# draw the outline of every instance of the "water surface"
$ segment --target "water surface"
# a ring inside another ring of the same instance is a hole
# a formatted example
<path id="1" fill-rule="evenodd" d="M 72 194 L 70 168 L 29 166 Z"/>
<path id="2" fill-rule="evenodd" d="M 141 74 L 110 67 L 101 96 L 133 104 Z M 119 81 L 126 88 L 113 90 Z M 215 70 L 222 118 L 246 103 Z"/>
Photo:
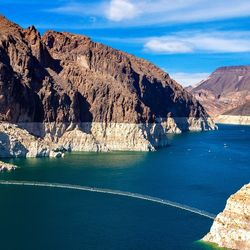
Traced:
<path id="1" fill-rule="evenodd" d="M 243 185 L 250 181 L 250 156 L 249 152 L 250 144 L 250 126 L 220 126 L 219 131 L 215 131 L 200 133 L 186 133 L 169 136 L 169 147 L 152 153 L 138 152 L 82 153 L 67 154 L 64 159 L 19 159 L 5 160 L 21 166 L 14 172 L 0 174 L 0 180 L 25 180 L 66 183 L 103 188 L 113 189 L 149 195 L 181 203 L 216 214 L 224 208 L 226 199 Z M 71 190 L 57 190 L 48 188 L 28 187 L 0 186 L 1 205 L 0 210 L 0 237 L 2 249 L 142 249 L 171 249 L 175 250 L 210 249 L 212 248 L 194 242 L 208 232 L 213 221 L 206 218 L 173 208 L 125 197 L 115 197 L 110 195 L 82 192 Z"/>

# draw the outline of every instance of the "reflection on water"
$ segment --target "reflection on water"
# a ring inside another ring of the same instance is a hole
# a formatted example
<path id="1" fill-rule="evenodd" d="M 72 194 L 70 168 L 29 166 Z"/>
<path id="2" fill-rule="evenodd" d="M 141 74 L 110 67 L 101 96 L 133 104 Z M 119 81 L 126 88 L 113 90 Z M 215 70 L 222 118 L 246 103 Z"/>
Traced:
<path id="1" fill-rule="evenodd" d="M 30 167 L 37 167 L 41 165 L 46 166 L 52 166 L 56 167 L 61 166 L 66 166 L 76 168 L 90 167 L 101 168 L 128 168 L 142 164 L 150 153 L 148 152 L 122 152 L 116 151 L 118 152 L 106 152 L 102 153 L 88 152 L 81 152 L 67 153 L 64 158 L 43 158 L 11 159 L 5 159 L 4 161 L 8 162 L 13 163 L 21 167 L 27 165 Z"/>
<path id="2" fill-rule="evenodd" d="M 104 153 L 72 153 L 67 155 L 68 160 L 70 161 L 71 157 L 77 157 L 79 161 L 83 166 L 86 165 L 90 165 L 94 167 L 107 168 L 127 168 L 135 166 L 141 164 L 146 160 L 147 156 L 150 153 L 146 152 L 108 152 Z"/>

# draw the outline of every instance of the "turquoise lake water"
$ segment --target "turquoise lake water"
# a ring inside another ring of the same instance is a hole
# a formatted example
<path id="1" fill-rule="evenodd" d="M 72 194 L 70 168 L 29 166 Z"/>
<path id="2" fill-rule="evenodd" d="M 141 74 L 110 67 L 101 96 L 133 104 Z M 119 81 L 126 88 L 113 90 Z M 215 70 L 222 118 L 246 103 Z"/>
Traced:
<path id="1" fill-rule="evenodd" d="M 187 133 L 169 136 L 169 146 L 156 152 L 127 152 L 67 154 L 64 159 L 20 159 L 4 160 L 16 164 L 21 167 L 12 173 L 0 173 L 0 180 L 13 180 L 51 182 L 63 183 L 119 190 L 149 195 L 177 202 L 216 214 L 223 210 L 227 198 L 250 180 L 250 126 L 219 126 L 219 130 L 215 131 L 199 133 Z M 0 249 L 88 249 L 92 250 L 111 249 L 117 250 L 134 249 L 196 250 L 212 248 L 196 242 L 208 232 L 212 223 L 210 219 L 175 208 L 140 200 L 106 194 L 94 193 L 73 190 L 55 189 L 43 187 L 7 186 L 0 185 Z"/>

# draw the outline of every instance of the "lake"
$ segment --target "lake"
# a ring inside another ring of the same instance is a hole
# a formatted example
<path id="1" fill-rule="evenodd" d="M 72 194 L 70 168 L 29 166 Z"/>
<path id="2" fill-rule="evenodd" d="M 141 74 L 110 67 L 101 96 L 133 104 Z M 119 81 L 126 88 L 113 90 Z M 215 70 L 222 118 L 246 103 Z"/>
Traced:
<path id="1" fill-rule="evenodd" d="M 218 131 L 201 132 L 195 133 L 190 132 L 179 135 L 169 135 L 169 146 L 154 152 L 121 152 L 99 153 L 71 153 L 60 159 L 43 158 L 39 159 L 5 159 L 4 161 L 13 163 L 21 167 L 15 171 L 7 173 L 0 173 L 0 180 L 36 181 L 54 183 L 62 183 L 137 193 L 170 200 L 215 214 L 222 211 L 229 196 L 250 181 L 250 126 L 238 126 L 220 125 Z M 212 224 L 212 220 L 183 210 L 143 200 L 109 194 L 45 187 L 0 185 L 0 235 L 1 249 L 88 249 L 92 250 L 107 249 L 145 249 L 186 250 L 212 249 L 212 247 L 196 242 L 208 232 Z"/>

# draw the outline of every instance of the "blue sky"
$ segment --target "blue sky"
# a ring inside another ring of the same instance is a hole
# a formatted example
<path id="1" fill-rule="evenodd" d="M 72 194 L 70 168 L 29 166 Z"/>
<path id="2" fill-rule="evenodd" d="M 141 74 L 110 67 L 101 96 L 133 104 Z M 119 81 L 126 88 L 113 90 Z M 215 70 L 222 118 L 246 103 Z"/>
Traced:
<path id="1" fill-rule="evenodd" d="M 67 1 L 63 0 L 33 0 L 0 0 L 0 12 L 8 18 L 24 27 L 35 25 L 42 34 L 49 29 L 72 32 L 89 36 L 94 40 L 149 60 L 163 69 L 183 85 L 194 84 L 207 77 L 216 67 L 234 65 L 250 65 L 250 0 L 140 0 L 94 0 L 90 1 L 82 0 Z"/>

